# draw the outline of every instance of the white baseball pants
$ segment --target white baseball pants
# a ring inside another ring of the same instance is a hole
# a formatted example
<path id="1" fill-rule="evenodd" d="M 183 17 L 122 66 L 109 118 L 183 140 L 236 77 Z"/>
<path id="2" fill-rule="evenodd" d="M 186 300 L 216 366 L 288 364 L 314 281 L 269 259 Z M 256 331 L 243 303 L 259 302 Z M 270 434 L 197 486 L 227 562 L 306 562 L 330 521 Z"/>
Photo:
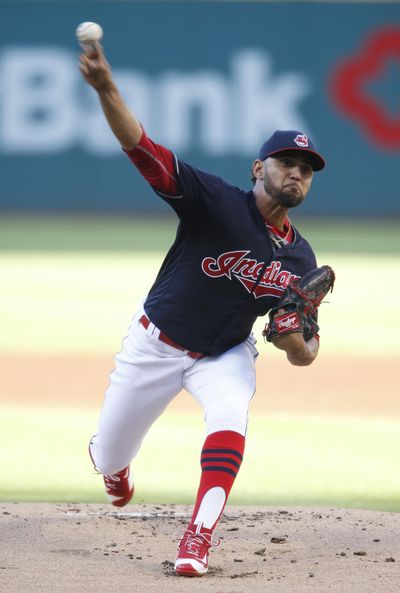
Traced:
<path id="1" fill-rule="evenodd" d="M 166 344 L 158 339 L 160 332 L 151 322 L 146 330 L 139 321 L 145 310 L 141 308 L 134 318 L 123 341 L 121 352 L 115 358 L 115 367 L 110 377 L 110 383 L 101 412 L 98 431 L 91 441 L 91 454 L 97 470 L 103 474 L 113 474 L 127 466 L 138 453 L 142 441 L 151 426 L 175 396 L 184 388 L 192 395 L 203 408 L 207 435 L 219 431 L 235 431 L 246 436 L 248 408 L 255 390 L 255 359 L 258 353 L 255 347 L 255 340 L 252 334 L 242 343 L 219 356 L 207 357 L 197 360 L 190 357 L 183 351 Z"/>

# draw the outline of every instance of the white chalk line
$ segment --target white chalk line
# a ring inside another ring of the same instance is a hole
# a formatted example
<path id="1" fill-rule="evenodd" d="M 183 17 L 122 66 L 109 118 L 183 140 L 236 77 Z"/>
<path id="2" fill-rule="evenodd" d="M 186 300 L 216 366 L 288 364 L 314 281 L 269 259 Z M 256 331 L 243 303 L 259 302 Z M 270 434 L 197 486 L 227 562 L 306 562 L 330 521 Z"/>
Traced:
<path id="1" fill-rule="evenodd" d="M 192 516 L 190 513 L 178 512 L 111 512 L 107 511 L 97 512 L 71 511 L 67 511 L 66 516 L 74 517 L 81 516 L 101 516 L 105 517 L 126 518 L 177 518 L 181 517 L 184 518 Z"/>
<path id="2" fill-rule="evenodd" d="M 95 512 L 91 511 L 87 512 L 78 510 L 80 511 L 69 511 L 65 512 L 66 516 L 75 518 L 85 516 L 97 516 L 117 518 L 157 518 L 171 519 L 180 518 L 190 518 L 193 513 L 185 512 L 123 512 L 103 511 Z M 238 519 L 244 516 L 242 515 L 229 515 L 229 519 Z"/>

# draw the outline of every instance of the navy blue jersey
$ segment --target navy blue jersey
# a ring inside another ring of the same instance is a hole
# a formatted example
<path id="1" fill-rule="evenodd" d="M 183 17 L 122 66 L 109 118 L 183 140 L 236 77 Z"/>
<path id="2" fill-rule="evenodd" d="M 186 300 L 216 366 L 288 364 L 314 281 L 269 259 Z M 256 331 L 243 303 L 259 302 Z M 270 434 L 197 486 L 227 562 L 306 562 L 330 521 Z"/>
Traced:
<path id="1" fill-rule="evenodd" d="M 227 183 L 219 177 L 201 171 L 181 161 L 176 161 L 177 191 L 173 197 L 157 192 L 176 212 L 180 220 L 175 240 L 166 257 L 145 302 L 145 311 L 153 323 L 173 340 L 189 350 L 211 355 L 218 355 L 245 340 L 250 333 L 257 316 L 264 316 L 278 301 L 291 279 L 300 277 L 317 266 L 315 256 L 308 242 L 294 229 L 294 237 L 291 244 L 276 248 L 266 230 L 265 222 L 256 205 L 253 192 L 242 190 Z"/>

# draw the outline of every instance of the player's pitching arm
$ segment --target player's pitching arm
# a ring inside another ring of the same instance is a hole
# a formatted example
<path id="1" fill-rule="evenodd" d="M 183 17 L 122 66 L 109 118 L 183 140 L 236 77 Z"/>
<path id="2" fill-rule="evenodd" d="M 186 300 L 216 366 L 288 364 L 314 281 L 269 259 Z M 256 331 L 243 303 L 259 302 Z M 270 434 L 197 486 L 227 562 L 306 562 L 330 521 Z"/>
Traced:
<path id="1" fill-rule="evenodd" d="M 94 47 L 90 48 L 80 56 L 80 70 L 85 80 L 97 91 L 105 116 L 112 131 L 120 143 L 122 148 L 129 151 L 135 148 L 141 139 L 143 131 L 139 122 L 135 116 L 129 109 L 123 100 L 113 80 L 111 68 L 106 59 L 102 47 L 97 42 Z"/>
<path id="2" fill-rule="evenodd" d="M 169 150 L 148 138 L 139 121 L 125 103 L 113 79 L 111 68 L 105 57 L 102 47 L 97 42 L 95 47 L 90 47 L 80 56 L 80 70 L 85 80 L 97 91 L 105 117 L 114 135 L 132 162 L 149 184 L 164 197 L 170 196 L 174 198 L 181 197 L 175 170 L 175 157 Z"/>

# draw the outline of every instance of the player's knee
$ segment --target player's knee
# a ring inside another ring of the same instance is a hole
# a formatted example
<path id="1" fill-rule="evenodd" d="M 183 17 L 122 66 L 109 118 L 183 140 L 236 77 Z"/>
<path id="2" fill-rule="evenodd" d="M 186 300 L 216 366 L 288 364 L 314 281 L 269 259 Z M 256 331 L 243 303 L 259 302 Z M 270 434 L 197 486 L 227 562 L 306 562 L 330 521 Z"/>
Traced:
<path id="1" fill-rule="evenodd" d="M 243 435 L 246 433 L 248 408 L 249 404 L 248 398 L 238 395 L 228 393 L 222 397 L 216 398 L 213 402 L 205 411 L 205 420 L 208 433 L 220 430 L 232 430 L 238 432 Z"/>

